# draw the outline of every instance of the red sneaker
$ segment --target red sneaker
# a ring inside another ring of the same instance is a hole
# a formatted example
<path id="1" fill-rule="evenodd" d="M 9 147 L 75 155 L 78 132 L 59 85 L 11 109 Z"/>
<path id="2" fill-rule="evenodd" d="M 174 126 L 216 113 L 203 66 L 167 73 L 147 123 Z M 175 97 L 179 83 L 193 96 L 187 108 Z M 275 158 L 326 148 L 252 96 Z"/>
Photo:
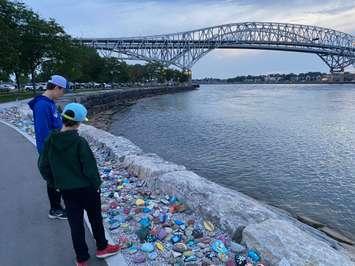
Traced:
<path id="1" fill-rule="evenodd" d="M 118 245 L 112 245 L 108 244 L 106 248 L 102 250 L 97 250 L 96 255 L 97 258 L 106 258 L 113 255 L 117 254 L 120 250 L 122 248 Z"/>
<path id="2" fill-rule="evenodd" d="M 76 266 L 88 266 L 88 262 L 86 261 L 82 262 L 76 262 Z"/>

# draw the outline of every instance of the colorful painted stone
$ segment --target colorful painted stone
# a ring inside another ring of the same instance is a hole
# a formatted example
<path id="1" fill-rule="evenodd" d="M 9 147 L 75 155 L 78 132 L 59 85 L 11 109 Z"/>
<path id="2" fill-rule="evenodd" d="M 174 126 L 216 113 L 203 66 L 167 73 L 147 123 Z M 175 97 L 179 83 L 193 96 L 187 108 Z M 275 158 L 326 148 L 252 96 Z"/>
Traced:
<path id="1" fill-rule="evenodd" d="M 145 203 L 145 201 L 141 199 L 137 199 L 135 203 L 137 206 L 143 206 Z"/>
<path id="2" fill-rule="evenodd" d="M 235 260 L 236 266 L 245 266 L 247 264 L 247 260 L 245 256 L 236 254 L 235 256 Z"/>
<path id="3" fill-rule="evenodd" d="M 154 235 L 150 234 L 149 233 L 146 237 L 146 239 L 148 242 L 152 242 L 156 241 L 156 237 Z"/>
<path id="4" fill-rule="evenodd" d="M 145 243 L 141 246 L 141 250 L 144 252 L 149 253 L 154 251 L 154 245 L 151 243 Z"/>
<path id="5" fill-rule="evenodd" d="M 141 242 L 145 241 L 145 240 L 149 233 L 149 228 L 143 227 L 140 228 L 140 229 L 136 231 L 136 234 Z"/>
<path id="6" fill-rule="evenodd" d="M 180 241 L 181 241 L 181 235 L 178 235 L 176 234 L 172 236 L 171 241 L 174 245 L 176 243 Z"/>
<path id="7" fill-rule="evenodd" d="M 183 221 L 176 219 L 175 218 L 174 223 L 179 226 L 184 224 L 184 221 Z"/>
<path id="8" fill-rule="evenodd" d="M 187 246 L 183 243 L 176 243 L 173 247 L 173 249 L 174 251 L 182 253 L 187 250 Z"/>
<path id="9" fill-rule="evenodd" d="M 260 260 L 261 259 L 260 256 L 257 251 L 253 250 L 249 250 L 247 254 L 247 257 L 251 259 L 250 260 L 254 263 L 258 263 Z"/>
<path id="10" fill-rule="evenodd" d="M 158 253 L 154 251 L 154 252 L 149 253 L 148 255 L 148 259 L 150 260 L 154 260 L 158 257 Z"/>
<path id="11" fill-rule="evenodd" d="M 142 227 L 147 227 L 145 228 L 150 227 L 151 223 L 149 219 L 150 218 L 142 218 L 139 222 Z"/>
<path id="12" fill-rule="evenodd" d="M 145 207 L 144 209 L 143 207 L 143 212 L 146 213 L 152 212 L 151 211 L 151 209 L 147 207 Z"/>
<path id="13" fill-rule="evenodd" d="M 133 257 L 133 263 L 137 264 L 142 263 L 144 263 L 146 260 L 146 256 L 145 258 L 144 254 L 140 253 L 136 255 Z"/>
<path id="14" fill-rule="evenodd" d="M 198 239 L 203 237 L 203 233 L 199 228 L 198 230 L 197 228 L 192 231 L 192 236 L 197 239 Z"/>
<path id="15" fill-rule="evenodd" d="M 158 233 L 157 238 L 160 240 L 164 240 L 167 235 L 168 235 L 167 231 L 163 228 L 161 228 Z"/>
<path id="16" fill-rule="evenodd" d="M 162 243 L 159 241 L 157 241 L 156 244 L 157 249 L 162 252 L 165 250 L 163 243 Z"/>
<path id="17" fill-rule="evenodd" d="M 207 231 L 212 232 L 216 229 L 215 228 L 212 222 L 211 222 L 207 220 L 203 222 L 204 227 Z"/>
<path id="18" fill-rule="evenodd" d="M 187 257 L 183 260 L 186 262 L 190 262 L 197 261 L 197 257 L 195 256 L 191 256 Z"/>
<path id="19" fill-rule="evenodd" d="M 111 231 L 116 229 L 120 227 L 120 223 L 118 222 L 116 222 L 110 225 L 110 229 Z"/>
<path id="20" fill-rule="evenodd" d="M 131 255 L 136 253 L 137 251 L 138 253 L 138 249 L 134 246 L 133 246 L 128 249 L 128 253 L 131 254 Z"/>
<path id="21" fill-rule="evenodd" d="M 228 251 L 224 244 L 221 240 L 215 240 L 211 245 L 212 250 L 219 254 L 220 253 L 224 254 L 228 252 Z"/>

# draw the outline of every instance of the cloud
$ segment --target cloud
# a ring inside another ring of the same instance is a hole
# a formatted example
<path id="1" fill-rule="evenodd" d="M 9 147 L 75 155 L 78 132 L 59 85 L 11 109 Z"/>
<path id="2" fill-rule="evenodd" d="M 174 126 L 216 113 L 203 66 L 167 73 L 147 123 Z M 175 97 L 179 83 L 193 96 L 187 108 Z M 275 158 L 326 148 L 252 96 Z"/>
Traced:
<path id="1" fill-rule="evenodd" d="M 53 17 L 62 25 L 68 33 L 75 37 L 123 37 L 149 35 L 169 33 L 192 30 L 210 26 L 237 22 L 258 21 L 282 22 L 315 25 L 331 28 L 353 34 L 355 33 L 355 2 L 346 0 L 305 0 L 287 1 L 287 6 L 283 0 L 265 0 L 261 1 L 255 0 L 174 0 L 150 0 L 146 1 L 140 0 L 80 0 L 25 0 L 28 5 L 45 17 Z M 280 60 L 285 60 L 283 56 L 275 58 L 274 53 L 258 50 L 220 50 L 211 52 L 201 60 L 207 66 L 196 65 L 196 69 L 202 73 L 221 73 L 213 67 L 216 62 L 222 61 L 235 62 L 244 58 L 262 58 L 264 54 L 271 54 L 268 65 L 281 65 Z M 291 65 L 289 67 L 285 66 L 285 72 L 291 72 L 302 68 L 302 62 L 298 62 L 299 66 Z M 313 61 L 315 70 L 323 69 L 318 59 Z M 253 65 L 244 64 L 245 72 L 252 71 Z M 281 54 L 288 57 L 287 53 L 278 52 Z M 265 65 L 265 72 L 269 71 Z"/>

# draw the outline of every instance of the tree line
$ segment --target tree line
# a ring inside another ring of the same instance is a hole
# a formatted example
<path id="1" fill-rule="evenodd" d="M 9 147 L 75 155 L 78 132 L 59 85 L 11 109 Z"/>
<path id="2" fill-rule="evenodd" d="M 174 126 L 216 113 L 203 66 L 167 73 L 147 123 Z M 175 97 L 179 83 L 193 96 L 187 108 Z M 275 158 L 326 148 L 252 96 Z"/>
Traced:
<path id="1" fill-rule="evenodd" d="M 47 81 L 52 74 L 58 73 L 64 76 L 73 82 L 88 82 L 92 81 L 110 83 L 114 82 L 121 83 L 127 83 L 154 81 L 159 82 L 171 81 L 178 82 L 185 82 L 189 78 L 187 74 L 179 70 L 167 68 L 158 63 L 148 63 L 144 65 L 139 64 L 131 65 L 116 58 L 107 58 L 101 57 L 95 49 L 83 46 L 72 38 L 54 19 L 45 19 L 41 17 L 23 3 L 19 2 L 13 2 L 6 0 L 0 0 L 0 80 L 6 81 L 13 75 L 16 81 L 17 87 L 21 89 L 21 85 L 29 79 L 33 83 Z"/>

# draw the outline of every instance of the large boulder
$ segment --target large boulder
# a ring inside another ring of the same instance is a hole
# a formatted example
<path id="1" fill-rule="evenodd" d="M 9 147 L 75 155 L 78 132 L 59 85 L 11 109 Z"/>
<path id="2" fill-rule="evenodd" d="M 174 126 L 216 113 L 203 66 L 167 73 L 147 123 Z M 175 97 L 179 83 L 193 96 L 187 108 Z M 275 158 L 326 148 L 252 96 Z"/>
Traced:
<path id="1" fill-rule="evenodd" d="M 124 167 L 132 174 L 139 177 L 143 178 L 147 178 L 154 177 L 170 172 L 178 171 L 182 171 L 186 169 L 184 166 L 178 165 L 164 160 L 160 157 L 155 154 L 146 154 L 142 155 L 131 155 L 125 156 L 123 162 L 120 164 Z"/>
<path id="2" fill-rule="evenodd" d="M 94 127 L 89 125 L 82 124 L 79 129 L 80 135 L 88 139 L 89 141 L 98 146 L 103 150 L 108 150 L 112 156 L 116 159 L 129 155 L 136 154 L 142 154 L 142 150 L 132 142 L 124 137 L 116 136 L 105 131 Z"/>
<path id="3" fill-rule="evenodd" d="M 256 224 L 249 224 L 243 231 L 243 241 L 247 246 L 249 248 L 253 248 L 261 252 L 262 256 L 273 265 L 279 265 L 286 261 L 293 266 L 328 266 L 332 265 L 351 266 L 355 265 L 341 248 L 337 250 L 330 245 L 326 241 L 322 241 L 307 232 L 302 230 L 289 221 L 277 219 L 267 219 L 266 221 Z"/>
<path id="4" fill-rule="evenodd" d="M 280 218 L 284 214 L 271 210 L 261 203 L 241 193 L 224 187 L 199 176 L 193 172 L 189 171 L 177 171 L 167 173 L 153 179 L 148 183 L 154 189 L 158 189 L 165 193 L 177 196 L 185 201 L 190 208 L 211 220 L 225 230 L 234 236 L 237 242 L 241 237 L 241 233 L 244 227 L 252 223 L 259 223 L 271 218 Z"/>

